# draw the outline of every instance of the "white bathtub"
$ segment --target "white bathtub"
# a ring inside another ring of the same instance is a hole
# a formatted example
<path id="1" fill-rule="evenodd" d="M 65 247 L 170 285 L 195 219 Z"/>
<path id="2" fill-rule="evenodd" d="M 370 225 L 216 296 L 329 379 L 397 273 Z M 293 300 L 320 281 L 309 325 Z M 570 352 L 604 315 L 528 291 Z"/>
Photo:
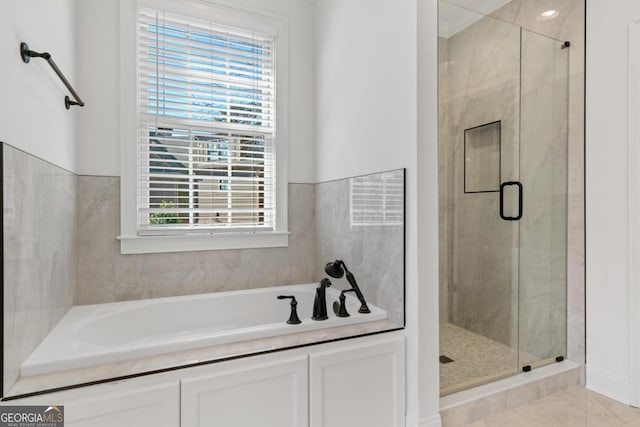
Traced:
<path id="1" fill-rule="evenodd" d="M 369 304 L 370 314 L 358 314 L 359 302 L 353 295 L 347 295 L 347 308 L 351 316 L 346 318 L 337 318 L 331 307 L 334 301 L 338 299 L 339 292 L 331 287 L 327 289 L 328 320 L 322 321 L 311 320 L 316 284 L 307 284 L 250 290 L 225 292 L 190 296 L 164 298 L 73 307 L 21 366 L 21 376 L 31 376 L 124 361 L 166 353 L 254 339 L 386 319 L 386 311 Z M 277 300 L 276 295 L 295 295 L 298 302 L 297 308 L 302 324 L 290 325 L 286 323 L 290 313 L 290 300 Z"/>

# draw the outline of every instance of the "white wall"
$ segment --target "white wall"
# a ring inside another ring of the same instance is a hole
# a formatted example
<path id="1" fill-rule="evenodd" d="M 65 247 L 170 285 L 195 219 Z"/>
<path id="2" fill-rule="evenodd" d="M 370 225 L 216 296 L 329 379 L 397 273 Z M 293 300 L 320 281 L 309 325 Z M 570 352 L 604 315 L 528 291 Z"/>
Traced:
<path id="1" fill-rule="evenodd" d="M 610 0 L 587 0 L 587 20 L 586 157 L 586 190 L 587 340 L 587 387 L 624 402 L 629 402 L 629 320 L 628 297 L 628 254 L 627 197 L 628 91 L 629 25 L 634 18 L 640 18 L 640 3 L 636 0 L 618 0 L 613 8 Z"/>
<path id="2" fill-rule="evenodd" d="M 438 300 L 437 137 L 437 0 L 410 1 L 382 0 L 321 0 L 316 3 L 316 80 L 317 117 L 316 128 L 317 178 L 319 182 L 396 168 L 407 168 L 406 206 L 407 210 L 406 227 L 407 403 L 407 426 L 439 426 L 438 365 Z M 418 114 L 420 110 L 420 122 L 425 124 L 420 141 L 424 146 L 418 147 Z M 418 70 L 425 72 L 418 84 Z"/>
<path id="3" fill-rule="evenodd" d="M 317 178 L 319 182 L 407 166 L 415 157 L 415 125 L 416 69 L 416 32 L 416 1 L 364 0 L 321 0 L 316 3 L 316 61 L 317 135 L 316 140 Z"/>
<path id="4" fill-rule="evenodd" d="M 78 85 L 75 69 L 75 51 L 74 0 L 5 0 L 0 3 L 0 55 L 2 67 L 0 74 L 0 112 L 2 119 L 0 130 L 0 140 L 66 169 L 75 172 L 75 119 L 79 107 L 65 110 L 64 97 L 69 93 L 44 59 L 34 59 L 28 64 L 23 63 L 19 53 L 19 43 L 25 41 L 33 51 L 48 51 L 82 98 L 82 87 Z"/>
<path id="5" fill-rule="evenodd" d="M 119 37 L 119 0 L 76 0 L 77 7 L 78 49 L 78 77 L 85 92 L 87 105 L 81 113 L 78 125 L 78 170 L 81 175 L 120 176 L 119 64 L 120 60 Z M 313 12 L 313 3 L 299 0 L 218 0 L 216 3 L 287 17 L 289 21 L 289 171 L 288 182 L 305 183 L 315 182 L 314 117 L 315 103 L 314 99 Z"/>
<path id="6" fill-rule="evenodd" d="M 82 175 L 95 175 L 120 176 L 120 91 L 119 82 L 120 78 L 119 19 L 119 0 L 75 0 L 76 8 L 77 44 L 79 60 L 77 66 L 79 83 L 82 87 L 86 105 L 78 114 L 77 131 L 77 153 L 78 173 Z"/>

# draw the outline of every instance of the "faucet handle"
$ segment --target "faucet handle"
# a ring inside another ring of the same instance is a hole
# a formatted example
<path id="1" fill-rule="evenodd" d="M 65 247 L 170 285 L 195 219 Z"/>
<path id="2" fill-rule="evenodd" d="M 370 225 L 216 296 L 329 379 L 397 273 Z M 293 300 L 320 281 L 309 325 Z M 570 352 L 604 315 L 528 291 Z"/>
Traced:
<path id="1" fill-rule="evenodd" d="M 331 287 L 332 285 L 331 281 L 327 278 L 323 278 L 320 282 L 320 287 L 324 288 Z"/>
<path id="2" fill-rule="evenodd" d="M 286 323 L 289 324 L 298 324 L 302 323 L 297 314 L 297 302 L 295 296 L 291 295 L 279 295 L 278 294 L 277 299 L 281 300 L 284 299 L 291 299 L 291 304 L 290 302 L 291 309 L 291 313 L 289 318 Z"/>
<path id="3" fill-rule="evenodd" d="M 335 301 L 333 305 L 334 311 L 338 317 L 349 317 L 350 315 L 346 308 L 346 292 L 355 292 L 355 289 L 351 288 L 352 289 L 344 290 L 340 293 L 339 302 Z"/>

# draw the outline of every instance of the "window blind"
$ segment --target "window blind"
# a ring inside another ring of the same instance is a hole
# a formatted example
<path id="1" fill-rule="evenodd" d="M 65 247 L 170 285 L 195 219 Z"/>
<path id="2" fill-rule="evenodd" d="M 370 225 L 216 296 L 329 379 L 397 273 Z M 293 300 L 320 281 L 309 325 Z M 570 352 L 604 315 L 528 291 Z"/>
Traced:
<path id="1" fill-rule="evenodd" d="M 275 108 L 274 37 L 142 7 L 138 12 L 138 98 L 139 102 L 138 169 L 138 234 L 166 234 L 190 232 L 275 230 Z"/>
<path id="2" fill-rule="evenodd" d="M 350 212 L 351 226 L 400 225 L 404 224 L 404 170 L 399 170 L 352 178 L 350 182 Z"/>

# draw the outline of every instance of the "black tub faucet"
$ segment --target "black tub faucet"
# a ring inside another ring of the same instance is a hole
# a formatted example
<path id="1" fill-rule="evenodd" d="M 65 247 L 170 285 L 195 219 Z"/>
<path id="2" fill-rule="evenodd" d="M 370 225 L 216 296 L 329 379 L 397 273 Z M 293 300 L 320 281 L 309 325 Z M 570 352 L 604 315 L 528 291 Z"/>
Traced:
<path id="1" fill-rule="evenodd" d="M 321 281 L 316 291 L 314 303 L 313 310 L 312 320 L 320 321 L 328 319 L 327 311 L 326 298 L 326 288 L 331 286 L 331 281 L 327 278 L 321 279 Z"/>
<path id="2" fill-rule="evenodd" d="M 289 324 L 300 324 L 301 322 L 297 314 L 297 302 L 295 296 L 290 296 L 280 295 L 276 297 L 278 298 L 276 299 L 291 299 L 291 311 L 290 316 L 286 323 Z"/>
<path id="3" fill-rule="evenodd" d="M 330 276 L 334 278 L 342 278 L 344 275 L 354 291 L 361 304 L 361 308 L 357 311 L 360 313 L 370 313 L 370 309 L 368 307 L 364 297 L 353 275 L 347 268 L 345 264 L 342 260 L 336 260 L 326 264 L 325 268 L 325 272 Z"/>

